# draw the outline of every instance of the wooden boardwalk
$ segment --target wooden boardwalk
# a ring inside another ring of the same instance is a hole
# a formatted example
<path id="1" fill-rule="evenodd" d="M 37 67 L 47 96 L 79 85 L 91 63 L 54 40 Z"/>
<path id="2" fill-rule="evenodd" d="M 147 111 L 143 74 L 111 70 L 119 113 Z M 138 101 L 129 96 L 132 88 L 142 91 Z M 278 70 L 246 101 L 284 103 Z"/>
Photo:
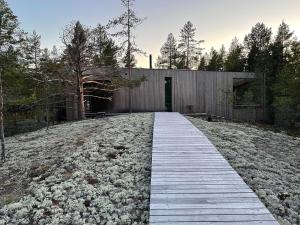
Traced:
<path id="1" fill-rule="evenodd" d="M 245 183 L 242 179 L 204 135 L 186 119 L 181 115 L 177 113 L 155 113 L 153 140 L 151 187 L 150 212 L 150 225 L 279 225 L 274 218 L 254 193 Z"/>

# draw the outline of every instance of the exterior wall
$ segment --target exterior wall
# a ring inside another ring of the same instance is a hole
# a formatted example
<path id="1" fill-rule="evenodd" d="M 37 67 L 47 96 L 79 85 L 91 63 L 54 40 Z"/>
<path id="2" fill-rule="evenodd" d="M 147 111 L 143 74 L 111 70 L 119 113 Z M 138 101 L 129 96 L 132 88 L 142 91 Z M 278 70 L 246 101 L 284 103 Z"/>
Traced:
<path id="1" fill-rule="evenodd" d="M 147 81 L 143 82 L 140 87 L 132 89 L 132 106 L 133 112 L 157 112 L 166 111 L 165 104 L 165 77 L 172 77 L 172 109 L 174 112 L 187 113 L 204 113 L 227 118 L 225 119 L 253 122 L 262 120 L 262 110 L 258 107 L 251 107 L 241 108 L 233 107 L 232 103 L 233 83 L 233 78 L 255 78 L 255 74 L 251 73 L 229 72 L 213 72 L 205 71 L 183 70 L 146 69 L 132 69 L 132 78 L 146 77 Z M 114 93 L 111 112 L 121 113 L 129 111 L 129 92 L 128 88 L 122 88 Z M 93 69 L 90 73 L 95 75 L 90 79 L 102 79 L 105 73 L 106 69 Z M 117 72 L 126 77 L 127 75 L 127 69 L 121 69 Z"/>
<path id="2" fill-rule="evenodd" d="M 133 111 L 138 112 L 142 112 L 165 111 L 165 77 L 172 77 L 172 108 L 174 112 L 187 113 L 191 113 L 195 112 L 200 113 L 208 113 L 213 115 L 225 117 L 232 120 L 234 116 L 231 102 L 231 98 L 233 89 L 233 78 L 253 78 L 256 76 L 252 73 L 243 73 L 198 71 L 186 70 L 171 70 L 149 69 L 133 69 L 133 78 L 137 78 L 143 76 L 147 76 L 147 81 L 145 82 L 139 87 L 132 90 L 133 101 L 132 103 Z M 113 112 L 127 112 L 129 108 L 128 105 L 129 100 L 128 95 L 128 89 L 125 88 L 118 91 L 114 94 L 113 107 Z M 122 70 L 122 72 L 125 76 L 126 70 Z"/>
<path id="3" fill-rule="evenodd" d="M 143 82 L 140 87 L 132 89 L 132 105 L 133 111 L 138 112 L 148 112 L 161 111 L 165 111 L 165 94 L 164 90 L 165 86 L 165 77 L 163 73 L 158 73 L 157 70 L 133 69 L 132 72 L 133 72 L 132 77 L 137 78 L 144 76 L 147 78 L 147 81 Z M 128 88 L 123 88 L 115 92 L 113 99 L 113 106 L 114 112 L 129 112 L 129 92 Z M 125 75 L 127 73 L 126 69 L 121 72 Z"/>

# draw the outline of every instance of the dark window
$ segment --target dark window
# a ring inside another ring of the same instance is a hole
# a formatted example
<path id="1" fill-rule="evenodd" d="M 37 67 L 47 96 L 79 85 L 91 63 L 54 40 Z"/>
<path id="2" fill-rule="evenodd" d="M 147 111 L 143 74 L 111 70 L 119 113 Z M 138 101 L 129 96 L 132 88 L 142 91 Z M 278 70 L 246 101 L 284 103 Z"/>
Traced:
<path id="1" fill-rule="evenodd" d="M 256 106 L 262 105 L 261 104 L 261 89 L 256 80 L 254 79 L 248 78 L 237 78 L 233 79 L 233 95 L 234 105 Z"/>
<path id="2" fill-rule="evenodd" d="M 172 78 L 170 77 L 166 77 L 165 80 L 165 103 L 166 111 L 171 112 L 172 112 Z"/>

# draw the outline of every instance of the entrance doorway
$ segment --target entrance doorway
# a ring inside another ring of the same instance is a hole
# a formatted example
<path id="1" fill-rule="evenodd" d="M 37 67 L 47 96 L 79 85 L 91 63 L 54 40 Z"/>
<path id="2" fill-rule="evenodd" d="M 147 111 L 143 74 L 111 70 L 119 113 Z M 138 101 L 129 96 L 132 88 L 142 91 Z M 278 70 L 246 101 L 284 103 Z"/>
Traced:
<path id="1" fill-rule="evenodd" d="M 172 112 L 172 78 L 170 77 L 165 77 L 165 107 L 167 112 Z"/>

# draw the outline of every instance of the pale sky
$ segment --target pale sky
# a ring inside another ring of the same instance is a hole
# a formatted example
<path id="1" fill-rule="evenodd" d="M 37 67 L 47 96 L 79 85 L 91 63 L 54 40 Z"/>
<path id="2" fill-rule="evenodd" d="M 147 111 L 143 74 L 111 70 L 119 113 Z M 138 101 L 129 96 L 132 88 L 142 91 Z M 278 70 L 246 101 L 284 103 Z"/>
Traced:
<path id="1" fill-rule="evenodd" d="M 207 52 L 212 47 L 219 48 L 223 44 L 227 47 L 235 35 L 242 41 L 245 35 L 250 32 L 252 26 L 259 22 L 264 22 L 267 26 L 272 27 L 273 33 L 277 31 L 278 26 L 282 20 L 289 24 L 291 29 L 294 30 L 296 35 L 300 38 L 300 0 L 187 0 L 136 0 L 135 7 L 137 14 L 141 17 L 147 17 L 143 24 L 136 30 L 137 42 L 140 48 L 149 54 L 153 54 L 154 62 L 159 54 L 161 46 L 166 39 L 167 35 L 171 32 L 178 38 L 181 27 L 189 20 L 192 22 L 197 29 L 197 39 L 202 39 L 206 41 L 202 46 Z M 61 46 L 60 37 L 63 27 L 74 20 L 78 20 L 88 26 L 94 26 L 99 23 L 105 25 L 112 18 L 121 14 L 120 0 L 7 0 L 10 6 L 19 19 L 22 29 L 28 32 L 35 30 L 42 36 L 42 47 L 47 47 L 51 49 L 53 45 Z M 138 67 L 143 67 L 148 68 L 148 57 L 138 56 Z"/>

